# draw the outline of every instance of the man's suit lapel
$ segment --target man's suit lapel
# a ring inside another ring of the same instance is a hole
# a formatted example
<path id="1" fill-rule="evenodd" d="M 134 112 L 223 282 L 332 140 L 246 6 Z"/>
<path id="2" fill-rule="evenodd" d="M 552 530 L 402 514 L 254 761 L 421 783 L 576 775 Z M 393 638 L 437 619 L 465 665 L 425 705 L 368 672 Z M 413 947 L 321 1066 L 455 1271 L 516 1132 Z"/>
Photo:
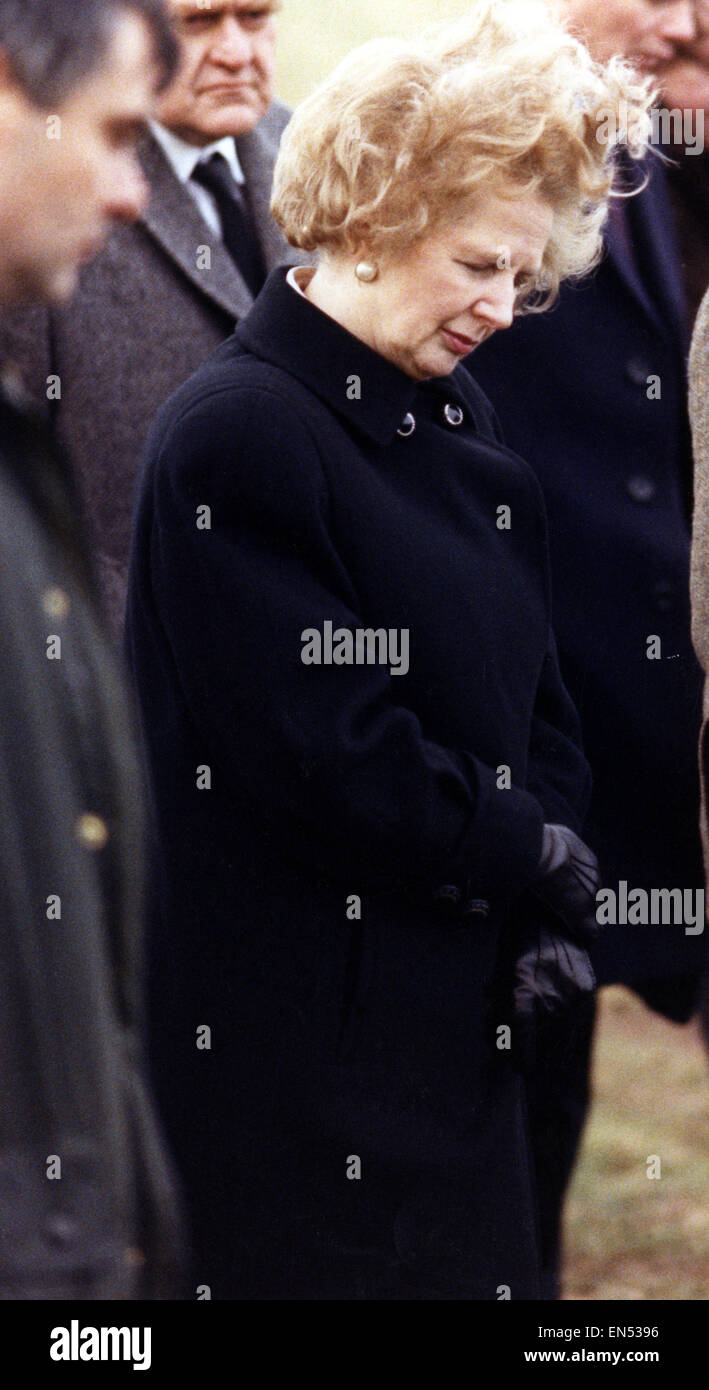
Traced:
<path id="1" fill-rule="evenodd" d="M 253 302 L 251 294 L 234 263 L 221 242 L 203 220 L 196 205 L 173 171 L 156 141 L 149 137 L 141 145 L 140 158 L 151 189 L 150 204 L 140 220 L 145 229 L 180 268 L 196 288 L 221 307 L 236 321 L 247 314 Z M 198 247 L 209 246 L 211 253 L 211 269 L 199 269 Z M 271 171 L 267 171 L 270 184 Z"/>
<path id="2" fill-rule="evenodd" d="M 253 131 L 237 139 L 236 143 L 239 159 L 245 176 L 248 196 L 266 267 L 269 272 L 277 266 L 284 264 L 297 264 L 307 262 L 310 258 L 289 245 L 271 215 L 270 210 L 274 164 L 278 153 L 278 144 L 257 126 Z"/>

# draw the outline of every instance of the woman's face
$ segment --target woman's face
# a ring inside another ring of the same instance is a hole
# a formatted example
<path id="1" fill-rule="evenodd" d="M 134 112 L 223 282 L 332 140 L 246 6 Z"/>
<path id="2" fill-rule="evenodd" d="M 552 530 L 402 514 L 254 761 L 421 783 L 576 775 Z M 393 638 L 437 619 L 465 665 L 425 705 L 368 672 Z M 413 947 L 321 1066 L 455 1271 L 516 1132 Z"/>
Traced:
<path id="1" fill-rule="evenodd" d="M 482 197 L 477 209 L 462 219 L 439 229 L 400 255 L 379 261 L 380 275 L 372 283 L 351 282 L 362 336 L 370 346 L 409 375 L 420 380 L 449 374 L 480 342 L 512 323 L 518 292 L 539 273 L 552 228 L 553 208 L 536 196 L 507 190 Z"/>

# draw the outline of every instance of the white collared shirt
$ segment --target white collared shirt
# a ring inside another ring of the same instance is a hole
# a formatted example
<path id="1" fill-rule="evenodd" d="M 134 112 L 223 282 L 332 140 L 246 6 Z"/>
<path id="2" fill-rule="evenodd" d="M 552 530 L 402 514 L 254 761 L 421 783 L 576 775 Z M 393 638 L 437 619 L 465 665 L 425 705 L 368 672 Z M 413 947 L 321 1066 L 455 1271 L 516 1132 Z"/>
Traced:
<path id="1" fill-rule="evenodd" d="M 192 180 L 192 176 L 198 163 L 207 161 L 217 152 L 224 157 L 236 182 L 243 186 L 246 181 L 237 153 L 234 137 L 226 136 L 205 147 L 189 143 L 156 121 L 152 119 L 149 123 L 151 132 L 161 147 L 179 181 L 185 186 L 210 229 L 221 238 L 222 234 L 221 221 L 215 200 L 207 189 Z"/>

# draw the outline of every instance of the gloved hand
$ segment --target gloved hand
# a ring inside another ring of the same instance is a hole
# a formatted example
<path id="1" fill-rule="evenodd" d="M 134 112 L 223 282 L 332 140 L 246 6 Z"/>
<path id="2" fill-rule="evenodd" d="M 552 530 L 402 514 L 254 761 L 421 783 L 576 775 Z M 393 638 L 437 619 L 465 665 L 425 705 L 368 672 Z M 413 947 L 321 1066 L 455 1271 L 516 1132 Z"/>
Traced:
<path id="1" fill-rule="evenodd" d="M 541 927 L 531 931 L 514 967 L 513 993 L 512 1059 L 519 1070 L 526 1074 L 536 1071 L 543 1057 L 563 1057 L 573 1045 L 574 1017 L 582 1000 L 592 995 L 596 987 L 596 980 L 589 957 L 583 948 Z"/>
<path id="2" fill-rule="evenodd" d="M 599 864 L 591 849 L 567 826 L 545 824 L 544 829 L 543 847 L 533 891 L 562 921 L 566 930 L 563 934 L 581 946 L 591 945 L 598 936 L 600 929 L 596 917 L 596 894 L 600 886 Z"/>

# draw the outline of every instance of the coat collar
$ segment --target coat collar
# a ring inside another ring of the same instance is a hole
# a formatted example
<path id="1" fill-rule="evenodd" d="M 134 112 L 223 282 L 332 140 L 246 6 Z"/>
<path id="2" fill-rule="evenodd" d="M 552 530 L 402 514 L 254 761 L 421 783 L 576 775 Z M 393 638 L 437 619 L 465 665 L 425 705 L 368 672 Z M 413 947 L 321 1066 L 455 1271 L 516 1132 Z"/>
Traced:
<path id="1" fill-rule="evenodd" d="M 236 143 L 233 136 L 222 137 L 205 147 L 192 144 L 179 136 L 173 131 L 153 119 L 149 124 L 150 132 L 163 151 L 181 183 L 188 184 L 200 164 L 209 162 L 214 155 L 220 154 L 227 164 L 236 183 L 243 184 L 245 180 L 236 148 Z"/>
<path id="2" fill-rule="evenodd" d="M 286 281 L 288 267 L 282 267 L 271 274 L 247 318 L 236 327 L 236 339 L 250 351 L 292 374 L 339 415 L 380 445 L 391 442 L 422 385 L 393 365 L 294 290 Z M 358 398 L 349 399 L 356 389 Z"/>

